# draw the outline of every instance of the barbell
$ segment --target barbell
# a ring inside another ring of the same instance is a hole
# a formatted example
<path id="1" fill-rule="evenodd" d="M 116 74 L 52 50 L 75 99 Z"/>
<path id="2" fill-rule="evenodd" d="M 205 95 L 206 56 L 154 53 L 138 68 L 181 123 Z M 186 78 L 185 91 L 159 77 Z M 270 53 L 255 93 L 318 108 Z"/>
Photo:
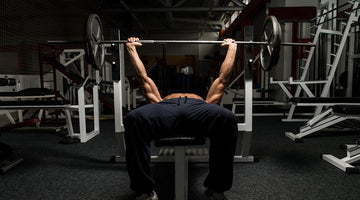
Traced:
<path id="1" fill-rule="evenodd" d="M 245 45 L 261 45 L 260 56 L 260 62 L 263 69 L 267 71 L 271 70 L 277 63 L 279 59 L 280 55 L 280 46 L 316 46 L 312 43 L 281 43 L 281 27 L 278 21 L 275 16 L 269 16 L 265 21 L 263 27 L 263 34 L 262 41 L 235 41 L 235 43 Z M 96 69 L 101 69 L 104 64 L 105 60 L 105 48 L 104 44 L 127 43 L 127 40 L 104 40 L 102 24 L 98 15 L 92 13 L 88 18 L 87 22 L 86 33 L 87 40 L 86 45 L 86 52 L 89 59 L 92 65 Z M 214 41 L 192 40 L 140 40 L 139 42 L 143 43 L 158 44 L 220 44 L 224 41 Z"/>

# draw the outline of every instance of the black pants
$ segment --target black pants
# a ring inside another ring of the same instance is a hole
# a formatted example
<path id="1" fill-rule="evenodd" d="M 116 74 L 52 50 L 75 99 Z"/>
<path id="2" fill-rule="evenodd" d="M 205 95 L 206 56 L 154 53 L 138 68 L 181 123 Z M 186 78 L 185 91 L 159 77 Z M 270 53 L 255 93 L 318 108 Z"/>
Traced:
<path id="1" fill-rule="evenodd" d="M 203 185 L 217 192 L 223 192 L 228 190 L 232 187 L 233 167 L 233 160 L 235 152 L 238 132 L 237 131 L 237 125 L 238 119 L 231 111 L 215 104 L 210 104 L 198 99 L 183 98 L 165 100 L 156 104 L 149 104 L 136 109 L 127 114 L 124 120 L 126 147 L 126 160 L 127 168 L 131 181 L 131 188 L 137 193 L 151 192 L 154 188 L 155 183 L 152 177 L 150 164 L 151 160 L 151 140 L 158 138 L 166 134 L 188 134 L 194 136 L 199 135 L 209 137 L 210 141 L 209 158 L 209 173 Z"/>

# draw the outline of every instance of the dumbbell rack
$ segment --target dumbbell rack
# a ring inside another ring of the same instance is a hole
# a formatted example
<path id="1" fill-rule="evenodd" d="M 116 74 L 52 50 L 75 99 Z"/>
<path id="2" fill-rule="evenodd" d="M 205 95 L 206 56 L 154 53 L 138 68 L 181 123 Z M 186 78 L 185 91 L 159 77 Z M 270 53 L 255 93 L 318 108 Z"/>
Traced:
<path id="1" fill-rule="evenodd" d="M 316 27 L 316 32 L 310 34 L 313 38 L 313 44 L 318 44 L 319 40 L 321 34 L 327 34 L 335 37 L 335 43 L 330 45 L 330 49 L 333 50 L 330 54 L 330 58 L 328 60 L 328 64 L 326 64 L 326 78 L 323 80 L 306 80 L 315 51 L 315 47 L 311 47 L 309 51 L 306 51 L 308 57 L 304 60 L 304 64 L 301 68 L 301 75 L 298 80 L 294 80 L 293 77 L 289 77 L 289 80 L 281 81 L 274 81 L 272 77 L 270 79 L 270 83 L 279 85 L 288 98 L 300 97 L 302 90 L 307 97 L 317 97 L 312 90 L 307 86 L 310 85 L 319 84 L 323 85 L 319 97 L 328 97 L 331 85 L 334 79 L 335 73 L 340 60 L 353 23 L 357 22 L 359 18 L 360 12 L 359 1 L 351 0 L 345 4 L 336 8 L 332 9 L 325 7 L 317 18 L 314 19 L 315 24 L 311 27 L 313 31 Z M 337 13 L 339 8 L 346 6 L 347 5 L 352 5 L 349 12 L 344 12 L 344 14 L 348 15 L 347 22 L 340 22 L 340 31 L 337 30 L 336 23 L 337 18 L 335 13 Z M 291 105 L 290 109 L 287 116 L 288 117 L 282 121 L 304 121 L 304 119 L 294 119 L 294 116 L 296 105 Z M 293 96 L 287 87 L 292 85 L 296 85 L 296 91 Z M 314 116 L 318 114 L 323 110 L 323 106 L 317 106 L 314 112 Z M 326 22 L 329 24 L 327 29 L 323 26 Z"/>

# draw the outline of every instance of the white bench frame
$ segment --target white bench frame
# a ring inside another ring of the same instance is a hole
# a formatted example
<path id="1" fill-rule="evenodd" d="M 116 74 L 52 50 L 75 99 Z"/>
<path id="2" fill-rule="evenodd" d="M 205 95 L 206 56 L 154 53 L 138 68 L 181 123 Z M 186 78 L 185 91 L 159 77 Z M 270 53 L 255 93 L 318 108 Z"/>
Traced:
<path id="1" fill-rule="evenodd" d="M 324 129 L 332 126 L 348 119 L 359 119 L 360 121 L 360 116 L 350 115 L 344 115 L 338 114 L 333 112 L 331 106 L 338 105 L 355 105 L 360 106 L 360 103 L 317 103 L 318 105 L 329 106 L 330 106 L 328 109 L 315 116 L 307 122 L 305 126 L 300 127 L 300 128 L 299 132 L 295 134 L 291 132 L 285 132 L 285 136 L 295 142 L 301 142 L 303 137 L 307 136 Z M 312 106 L 315 104 L 299 103 L 302 106 Z"/>
<path id="2" fill-rule="evenodd" d="M 5 113 L 12 124 L 15 124 L 16 122 L 7 110 L 12 110 L 35 109 L 41 109 L 37 117 L 41 120 L 42 115 L 44 109 L 64 109 L 67 127 L 68 129 L 68 135 L 72 138 L 79 138 L 81 143 L 84 143 L 91 139 L 100 133 L 99 116 L 99 110 L 98 89 L 98 85 L 93 86 L 93 104 L 86 104 L 84 94 L 85 96 L 85 90 L 84 88 L 88 78 L 87 78 L 82 85 L 78 90 L 78 105 L 27 105 L 2 106 L 0 106 L 0 109 L 6 110 Z M 89 108 L 93 108 L 94 128 L 91 132 L 86 132 L 86 118 L 85 111 Z M 77 111 L 79 114 L 79 127 L 80 125 L 79 133 L 75 133 L 73 129 L 71 117 L 71 111 Z M 15 98 L 44 98 L 55 97 L 52 95 L 46 95 L 44 96 L 19 96 Z M 0 97 L 1 98 L 11 98 L 9 97 Z M 22 117 L 19 117 L 20 120 L 22 121 Z"/>
<path id="3" fill-rule="evenodd" d="M 347 150 L 346 148 L 347 155 L 344 157 L 340 159 L 330 154 L 323 154 L 322 157 L 325 160 L 336 167 L 347 173 L 359 173 L 359 169 L 352 165 L 351 164 L 356 162 L 360 160 L 360 145 L 358 144 L 354 145 L 346 145 Z"/>

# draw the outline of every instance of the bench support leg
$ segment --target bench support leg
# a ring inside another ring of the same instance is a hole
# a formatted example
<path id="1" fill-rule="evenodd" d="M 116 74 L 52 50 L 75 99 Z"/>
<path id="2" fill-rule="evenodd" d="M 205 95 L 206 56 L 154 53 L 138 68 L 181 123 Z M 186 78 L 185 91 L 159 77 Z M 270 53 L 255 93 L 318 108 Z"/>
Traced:
<path id="1" fill-rule="evenodd" d="M 176 146 L 175 149 L 175 200 L 187 200 L 188 188 L 188 161 L 185 155 L 185 146 Z"/>

